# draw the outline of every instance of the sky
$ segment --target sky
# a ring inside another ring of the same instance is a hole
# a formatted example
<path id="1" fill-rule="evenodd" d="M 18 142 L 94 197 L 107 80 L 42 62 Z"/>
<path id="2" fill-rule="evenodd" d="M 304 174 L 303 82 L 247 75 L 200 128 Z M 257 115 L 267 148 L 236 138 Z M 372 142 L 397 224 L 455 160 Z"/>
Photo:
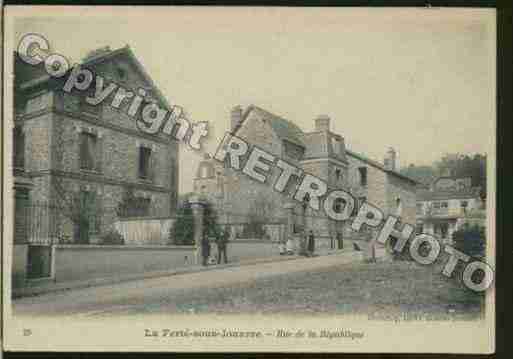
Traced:
<path id="1" fill-rule="evenodd" d="M 29 11 L 22 8 L 6 14 L 15 18 L 12 36 L 15 44 L 28 31 L 44 35 L 50 42 L 52 50 L 76 61 L 93 49 L 109 45 L 113 50 L 128 44 L 169 102 L 184 107 L 193 121 L 209 121 L 210 137 L 203 143 L 207 151 L 213 152 L 229 127 L 229 114 L 232 107 L 254 104 L 292 121 L 306 131 L 312 131 L 316 117 L 322 113 L 331 116 L 331 130 L 345 137 L 346 147 L 381 162 L 389 146 L 396 148 L 400 166 L 430 164 L 446 153 L 492 153 L 495 141 L 495 15 L 493 10 L 439 9 L 260 8 L 151 8 L 127 8 L 82 8 Z M 183 145 L 181 150 L 179 191 L 183 193 L 191 191 L 196 168 L 202 156 Z"/>

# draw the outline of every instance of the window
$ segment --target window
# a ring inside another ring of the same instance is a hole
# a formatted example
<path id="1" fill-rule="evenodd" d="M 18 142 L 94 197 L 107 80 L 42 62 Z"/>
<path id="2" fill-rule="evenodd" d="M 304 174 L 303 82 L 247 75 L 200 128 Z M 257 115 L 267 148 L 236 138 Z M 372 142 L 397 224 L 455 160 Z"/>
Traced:
<path id="1" fill-rule="evenodd" d="M 340 181 L 342 178 L 342 174 L 341 170 L 337 168 L 335 171 L 335 173 L 336 181 Z"/>
<path id="2" fill-rule="evenodd" d="M 142 217 L 149 216 L 151 212 L 151 198 L 144 194 L 137 195 L 131 190 L 129 190 L 124 193 L 122 201 L 118 206 L 117 211 L 117 215 L 122 218 L 137 217 Z"/>
<path id="3" fill-rule="evenodd" d="M 25 136 L 21 127 L 17 127 L 14 129 L 13 142 L 14 149 L 13 154 L 14 158 L 13 159 L 13 164 L 15 168 L 24 168 L 25 161 L 24 160 L 25 140 Z"/>
<path id="4" fill-rule="evenodd" d="M 433 208 L 436 209 L 440 209 L 440 202 L 434 202 L 433 204 Z"/>
<path id="5" fill-rule="evenodd" d="M 445 202 L 441 202 L 441 208 L 443 209 L 447 209 L 448 207 L 448 202 L 444 201 Z"/>
<path id="6" fill-rule="evenodd" d="M 366 186 L 367 184 L 367 168 L 365 167 L 361 167 L 359 168 L 358 168 L 360 176 L 360 185 L 362 186 Z"/>
<path id="7" fill-rule="evenodd" d="M 204 165 L 202 167 L 201 165 L 200 172 L 200 177 L 203 178 L 208 178 L 209 174 L 209 170 L 208 166 Z"/>
<path id="8" fill-rule="evenodd" d="M 336 155 L 340 155 L 342 151 L 341 150 L 341 144 L 339 140 L 335 138 L 332 138 L 332 145 L 333 151 Z"/>
<path id="9" fill-rule="evenodd" d="M 418 234 L 422 234 L 424 230 L 423 228 L 423 224 L 417 224 L 416 227 L 416 232 L 417 236 Z"/>
<path id="10" fill-rule="evenodd" d="M 150 179 L 150 168 L 151 154 L 151 150 L 150 148 L 141 146 L 140 148 L 139 146 L 139 178 L 144 179 Z"/>
<path id="11" fill-rule="evenodd" d="M 97 137 L 95 134 L 84 132 L 80 133 L 80 168 L 84 170 L 98 170 L 99 161 L 98 157 L 99 157 L 97 145 Z"/>
<path id="12" fill-rule="evenodd" d="M 422 214 L 423 210 L 423 206 L 422 203 L 417 203 L 416 206 L 416 210 L 417 214 Z"/>
<path id="13" fill-rule="evenodd" d="M 366 197 L 358 197 L 355 202 L 355 205 L 353 209 L 352 216 L 356 216 L 360 208 L 366 200 Z"/>
<path id="14" fill-rule="evenodd" d="M 464 208 L 468 207 L 468 201 L 461 201 L 461 207 Z"/>
<path id="15" fill-rule="evenodd" d="M 342 211 L 343 206 L 345 206 L 345 201 L 343 199 L 339 198 L 338 198 L 334 201 L 334 205 L 333 210 L 337 213 L 341 213 Z"/>
<path id="16" fill-rule="evenodd" d="M 149 198 L 137 197 L 136 200 L 138 204 L 138 205 L 135 210 L 135 216 L 140 217 L 145 217 L 150 215 L 151 199 Z"/>

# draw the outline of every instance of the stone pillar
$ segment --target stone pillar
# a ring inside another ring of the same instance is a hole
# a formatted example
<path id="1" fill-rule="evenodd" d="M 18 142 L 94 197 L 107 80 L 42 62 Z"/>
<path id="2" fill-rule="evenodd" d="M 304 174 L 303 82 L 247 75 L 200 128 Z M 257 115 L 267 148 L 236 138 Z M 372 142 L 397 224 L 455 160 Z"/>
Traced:
<path id="1" fill-rule="evenodd" d="M 287 203 L 283 206 L 286 211 L 286 216 L 287 220 L 285 234 L 285 239 L 287 240 L 292 238 L 293 234 L 294 215 L 293 211 L 295 206 L 294 203 Z"/>
<path id="2" fill-rule="evenodd" d="M 287 203 L 282 207 L 285 209 L 286 213 L 286 222 L 284 239 L 285 241 L 287 250 L 291 249 L 291 244 L 293 244 L 292 248 L 293 247 L 297 247 L 294 243 L 293 233 L 294 217 L 294 210 L 295 204 L 293 203 Z"/>
<path id="3" fill-rule="evenodd" d="M 200 266 L 202 262 L 203 250 L 202 244 L 203 236 L 203 229 L 204 211 L 205 201 L 197 195 L 190 196 L 189 202 L 191 206 L 193 214 L 194 230 L 195 256 L 195 264 Z"/>
<path id="4" fill-rule="evenodd" d="M 33 185 L 29 179 L 19 177 L 15 177 L 14 182 L 14 211 L 13 236 L 11 278 L 13 288 L 23 287 L 27 278 L 28 260 L 28 246 L 29 236 L 28 227 L 30 219 L 28 217 L 30 213 L 28 210 L 29 209 L 30 199 L 29 193 Z"/>

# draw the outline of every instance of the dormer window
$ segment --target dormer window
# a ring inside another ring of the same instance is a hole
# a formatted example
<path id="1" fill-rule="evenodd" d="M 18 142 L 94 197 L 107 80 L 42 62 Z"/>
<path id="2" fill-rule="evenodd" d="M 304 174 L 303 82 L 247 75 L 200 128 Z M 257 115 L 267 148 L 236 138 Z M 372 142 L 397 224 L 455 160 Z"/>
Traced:
<path id="1" fill-rule="evenodd" d="M 366 186 L 367 184 L 367 168 L 365 167 L 359 167 L 358 169 L 360 176 L 360 185 L 362 186 Z"/>
<path id="2" fill-rule="evenodd" d="M 139 156 L 138 177 L 141 179 L 146 179 L 146 180 L 150 179 L 150 172 L 151 167 L 150 167 L 152 152 L 151 148 L 140 146 L 139 149 Z"/>

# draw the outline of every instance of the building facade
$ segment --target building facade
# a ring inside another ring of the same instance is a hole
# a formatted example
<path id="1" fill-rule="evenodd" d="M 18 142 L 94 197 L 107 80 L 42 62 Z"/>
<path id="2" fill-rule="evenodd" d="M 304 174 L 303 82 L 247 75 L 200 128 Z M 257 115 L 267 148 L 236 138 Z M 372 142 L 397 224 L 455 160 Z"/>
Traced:
<path id="1" fill-rule="evenodd" d="M 457 230 L 465 223 L 477 224 L 484 227 L 486 215 L 485 217 L 484 203 L 480 197 L 480 187 L 471 187 L 471 179 L 448 176 L 443 176 L 434 180 L 429 189 L 430 190 L 419 190 L 417 196 L 417 232 L 432 234 L 446 242 L 451 242 L 453 232 Z"/>
<path id="2" fill-rule="evenodd" d="M 314 130 L 306 133 L 292 122 L 256 106 L 250 106 L 244 110 L 237 106 L 231 112 L 231 132 L 251 145 L 256 146 L 301 169 L 306 173 L 312 174 L 325 181 L 330 189 L 348 189 L 358 200 L 358 205 L 366 201 L 378 206 L 387 214 L 399 215 L 406 222 L 415 223 L 416 182 L 397 172 L 395 167 L 396 153 L 391 148 L 385 157 L 386 164 L 379 163 L 346 148 L 344 137 L 331 131 L 329 117 L 324 115 L 314 119 Z M 292 181 L 282 195 L 273 190 L 273 185 L 280 173 L 280 169 L 274 169 L 266 183 L 258 183 L 242 173 L 227 169 L 225 165 L 211 158 L 206 158 L 199 164 L 194 186 L 195 191 L 202 194 L 215 205 L 219 212 L 221 221 L 228 223 L 247 223 L 257 217 L 266 222 L 287 221 L 287 207 L 293 206 L 294 220 L 298 232 L 313 230 L 316 236 L 328 240 L 352 235 L 346 222 L 337 222 L 329 220 L 322 211 L 316 211 L 305 205 L 291 200 L 299 181 Z"/>
<path id="3" fill-rule="evenodd" d="M 102 235 L 113 229 L 114 222 L 121 216 L 169 216 L 175 211 L 178 185 L 178 143 L 166 135 L 149 135 L 137 129 L 134 119 L 128 116 L 125 102 L 117 108 L 110 106 L 114 93 L 99 105 L 93 107 L 84 100 L 95 90 L 94 82 L 86 92 L 74 89 L 69 93 L 63 90 L 64 80 L 51 78 L 44 72 L 44 67 L 26 64 L 15 53 L 14 84 L 14 131 L 13 170 L 15 177 L 16 230 L 15 243 L 96 243 Z M 128 46 L 115 50 L 104 48 L 90 53 L 82 62 L 82 66 L 103 77 L 107 84 L 112 81 L 134 92 L 142 88 L 147 92 L 144 101 L 157 102 L 160 106 L 169 109 L 168 104 Z"/>

